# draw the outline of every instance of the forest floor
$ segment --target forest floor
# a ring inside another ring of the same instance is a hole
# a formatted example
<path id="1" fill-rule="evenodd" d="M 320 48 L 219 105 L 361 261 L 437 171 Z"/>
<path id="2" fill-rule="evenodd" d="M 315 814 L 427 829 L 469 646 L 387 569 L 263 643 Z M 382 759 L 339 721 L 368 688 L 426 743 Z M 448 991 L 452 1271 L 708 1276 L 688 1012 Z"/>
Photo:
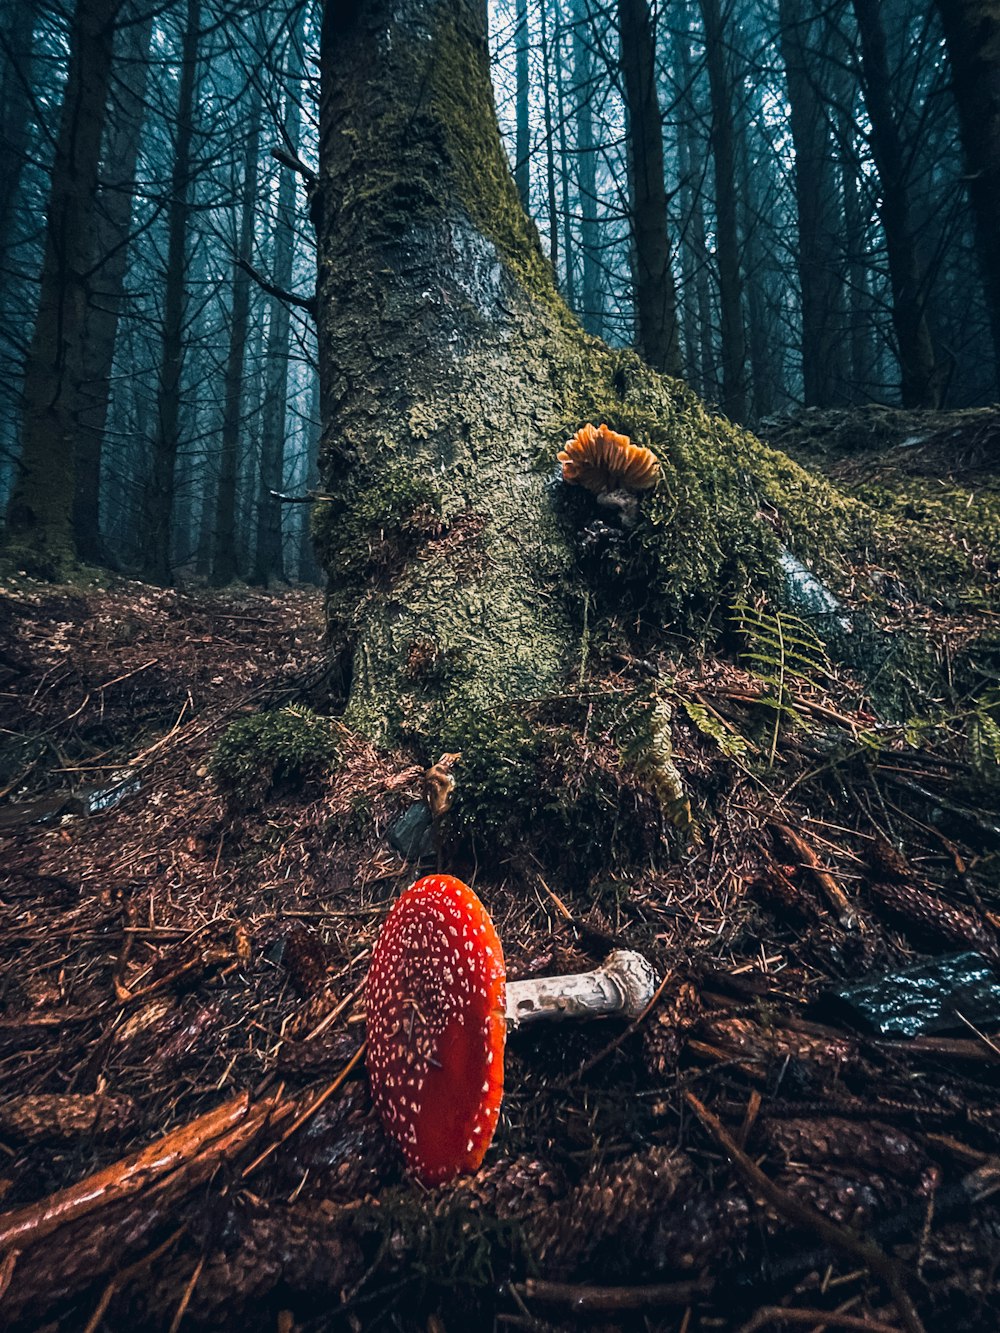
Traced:
<path id="1" fill-rule="evenodd" d="M 387 832 L 422 793 L 423 768 L 406 752 L 377 752 L 333 723 L 339 762 L 300 778 L 267 771 L 238 794 L 221 787 L 211 758 L 230 724 L 268 710 L 331 711 L 319 591 L 165 590 L 114 580 L 56 589 L 22 580 L 0 591 L 0 1210 L 0 1322 L 11 1328 L 449 1329 L 733 1329 L 996 1330 L 1000 1321 L 1000 978 L 1000 834 L 990 701 L 886 721 L 852 671 L 787 683 L 776 708 L 766 678 L 727 648 L 597 663 L 587 688 L 608 694 L 654 678 L 673 707 L 673 751 L 696 825 L 684 844 L 621 760 L 610 723 L 587 734 L 588 761 L 618 775 L 622 808 L 651 819 L 655 836 L 643 865 L 574 884 L 526 852 L 495 865 L 458 846 L 442 867 L 472 881 L 495 917 L 511 977 L 588 969 L 614 945 L 643 949 L 664 981 L 643 1018 L 512 1034 L 508 1047 L 504 1115 L 478 1175 L 431 1191 L 410 1183 L 372 1113 L 362 1064 L 363 986 L 370 951 L 387 906 L 422 870 L 393 851 Z M 914 615 L 936 661 L 998 638 L 996 603 L 985 594 Z M 986 486 L 979 418 L 922 464 L 929 475 L 962 465 L 970 491 Z M 856 444 L 831 448 L 828 469 L 883 483 L 904 440 L 878 438 L 864 468 Z M 879 978 L 873 999 L 914 1021 L 905 1035 L 839 992 L 862 978 Z M 904 998 L 901 971 L 926 969 Z"/>

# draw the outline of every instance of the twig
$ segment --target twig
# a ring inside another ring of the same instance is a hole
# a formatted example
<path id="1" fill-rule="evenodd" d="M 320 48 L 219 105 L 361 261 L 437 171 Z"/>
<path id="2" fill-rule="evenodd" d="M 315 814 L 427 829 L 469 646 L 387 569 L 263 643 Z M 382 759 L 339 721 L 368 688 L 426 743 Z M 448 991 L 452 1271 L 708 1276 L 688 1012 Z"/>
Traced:
<path id="1" fill-rule="evenodd" d="M 269 488 L 269 494 L 280 502 L 287 504 L 311 504 L 319 502 L 333 502 L 336 497 L 322 493 L 313 491 L 307 492 L 303 495 L 292 495 Z"/>
<path id="2" fill-rule="evenodd" d="M 741 1326 L 738 1333 L 754 1333 L 772 1323 L 809 1325 L 819 1331 L 831 1328 L 850 1330 L 858 1330 L 862 1333 L 898 1333 L 898 1328 L 866 1317 L 818 1309 L 791 1309 L 780 1306 L 767 1306 L 758 1310 L 750 1321 Z"/>
<path id="3" fill-rule="evenodd" d="M 304 309 L 311 317 L 316 318 L 317 306 L 316 297 L 305 297 L 298 294 L 289 292 L 275 285 L 258 272 L 244 257 L 237 257 L 237 266 L 247 273 L 261 288 L 264 292 L 294 307 Z"/>
<path id="4" fill-rule="evenodd" d="M 271 155 L 275 160 L 299 174 L 308 189 L 315 186 L 317 178 L 315 173 L 297 156 L 277 146 L 272 146 Z"/>
<path id="5" fill-rule="evenodd" d="M 204 1251 L 200 1256 L 186 1286 L 180 1302 L 169 1329 L 169 1333 L 177 1333 L 205 1264 L 205 1256 Z"/>
<path id="6" fill-rule="evenodd" d="M 891 1294 L 908 1333 L 926 1333 L 921 1320 L 905 1288 L 901 1266 L 893 1260 L 875 1243 L 833 1222 L 780 1188 L 742 1151 L 716 1116 L 691 1091 L 685 1090 L 683 1095 L 701 1122 L 728 1154 L 748 1184 L 768 1202 L 778 1213 L 794 1224 L 814 1232 L 829 1246 L 852 1256 L 882 1279 Z"/>
<path id="7" fill-rule="evenodd" d="M 603 1287 L 580 1285 L 530 1278 L 519 1284 L 513 1284 L 513 1289 L 526 1299 L 568 1305 L 576 1312 L 601 1312 L 639 1310 L 661 1306 L 685 1305 L 710 1293 L 714 1285 L 711 1279 L 706 1278 L 692 1281 L 624 1287 Z"/>
<path id="8" fill-rule="evenodd" d="M 100 1300 L 82 1333 L 96 1333 L 112 1300 L 119 1290 L 129 1282 L 134 1275 L 166 1253 L 187 1229 L 187 1222 L 179 1227 L 159 1245 L 125 1268 L 120 1270 L 111 1277 L 106 1285 Z"/>
<path id="9" fill-rule="evenodd" d="M 582 1077 L 616 1049 L 640 1027 L 659 1000 L 673 975 L 672 969 L 667 971 L 649 1002 L 640 1014 L 621 1032 L 604 1047 L 580 1066 L 573 1077 L 578 1078 Z"/>
<path id="10" fill-rule="evenodd" d="M 849 900 L 834 879 L 821 865 L 811 847 L 792 829 L 786 825 L 775 822 L 772 826 L 795 854 L 799 856 L 803 865 L 809 871 L 836 911 L 840 925 L 846 929 L 857 928 L 858 922 L 856 913 Z"/>
<path id="11" fill-rule="evenodd" d="M 310 1118 L 314 1115 L 333 1093 L 337 1091 L 360 1061 L 366 1048 L 367 1043 L 363 1042 L 348 1062 L 336 1077 L 301 1113 L 281 1136 L 270 1145 L 244 1169 L 241 1177 L 245 1179 Z"/>

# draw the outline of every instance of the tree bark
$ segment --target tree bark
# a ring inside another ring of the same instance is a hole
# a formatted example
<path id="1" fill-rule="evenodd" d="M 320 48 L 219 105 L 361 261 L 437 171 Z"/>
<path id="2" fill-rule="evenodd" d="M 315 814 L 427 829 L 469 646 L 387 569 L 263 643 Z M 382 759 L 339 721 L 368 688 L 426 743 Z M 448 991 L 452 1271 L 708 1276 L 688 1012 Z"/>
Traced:
<path id="1" fill-rule="evenodd" d="M 170 537 L 175 488 L 175 468 L 180 439 L 180 400 L 184 353 L 184 321 L 187 295 L 188 229 L 191 207 L 194 112 L 201 16 L 201 0 L 187 0 L 182 46 L 168 224 L 167 266 L 165 275 L 164 318 L 157 398 L 157 417 L 150 474 L 143 499 L 143 570 L 150 579 L 166 584 L 171 580 Z"/>
<path id="2" fill-rule="evenodd" d="M 44 577 L 56 577 L 76 559 L 72 520 L 75 446 L 84 402 L 84 353 L 89 276 L 93 258 L 93 214 L 112 60 L 114 24 L 122 0 L 79 0 L 71 28 L 69 61 L 46 216 L 46 237 L 37 316 L 25 369 L 21 459 L 8 513 L 8 544 L 13 556 Z"/>
<path id="3" fill-rule="evenodd" d="M 627 109 L 630 189 L 633 232 L 638 350 L 650 366 L 664 373 L 679 376 L 683 373 L 676 309 L 676 294 L 671 262 L 661 116 L 656 87 L 653 30 L 646 0 L 617 0 L 624 97 Z"/>
<path id="4" fill-rule="evenodd" d="M 243 411 L 244 371 L 250 315 L 250 276 L 247 266 L 252 264 L 261 122 L 261 95 L 255 83 L 246 103 L 246 122 L 249 127 L 245 146 L 239 232 L 233 269 L 232 300 L 229 349 L 224 380 L 224 410 L 220 444 L 219 478 L 216 499 L 212 581 L 217 586 L 227 585 L 237 577 L 237 534 L 236 509 Z"/>
<path id="5" fill-rule="evenodd" d="M 152 11 L 143 14 L 130 12 L 119 36 L 121 72 L 117 82 L 116 114 L 106 136 L 101 191 L 96 212 L 95 247 L 96 267 L 88 307 L 85 349 L 85 404 L 76 443 L 73 519 L 77 552 L 88 563 L 106 563 L 107 555 L 100 526 L 100 490 L 103 441 L 110 398 L 112 369 L 119 318 L 123 301 L 136 170 L 145 103 L 149 47 L 153 24 Z"/>
<path id="6" fill-rule="evenodd" d="M 885 36 L 877 0 L 852 0 L 861 43 L 863 92 L 871 123 L 871 146 L 881 186 L 882 200 L 881 212 L 892 288 L 892 317 L 900 366 L 902 406 L 909 408 L 940 408 L 943 379 L 937 367 L 926 312 L 926 276 L 918 255 L 911 223 L 904 149 L 891 94 L 891 82 Z"/>
<path id="7" fill-rule="evenodd" d="M 323 428 L 320 465 L 324 501 L 317 508 L 317 548 L 329 574 L 328 625 L 346 702 L 345 723 L 380 742 L 402 738 L 433 761 L 442 750 L 463 750 L 473 734 L 492 736 L 514 712 L 578 679 L 598 613 L 610 635 L 637 635 L 710 604 L 752 567 L 754 579 L 776 578 L 778 547 L 751 472 L 773 456 L 740 430 L 710 416 L 682 384 L 652 372 L 630 351 L 613 351 L 586 334 L 562 302 L 504 159 L 475 12 L 464 0 L 329 0 L 323 35 L 320 169 L 313 209 L 318 249 L 318 330 Z M 634 583 L 592 591 L 578 557 L 589 521 L 607 514 L 590 493 L 559 480 L 554 457 L 566 438 L 588 420 L 604 421 L 656 449 L 663 483 L 637 504 Z M 758 483 L 783 515 L 777 469 Z M 826 489 L 793 468 L 797 487 Z"/>
<path id="8" fill-rule="evenodd" d="M 706 58 L 712 103 L 711 139 L 715 169 L 717 252 L 720 297 L 722 368 L 722 409 L 732 420 L 745 421 L 747 414 L 746 345 L 743 317 L 743 291 L 737 218 L 736 147 L 734 119 L 738 113 L 733 95 L 733 82 L 727 51 L 727 35 L 719 0 L 699 0 L 705 32 Z"/>
<path id="9" fill-rule="evenodd" d="M 832 406 L 848 401 L 846 352 L 843 334 L 843 284 L 840 253 L 840 231 L 842 222 L 829 121 L 830 108 L 821 95 L 822 64 L 826 56 L 826 20 L 811 0 L 779 0 L 780 42 L 786 71 L 792 138 L 795 150 L 794 175 L 798 225 L 797 259 L 801 298 L 802 337 L 801 346 L 804 398 L 807 406 Z"/>
<path id="10" fill-rule="evenodd" d="M 936 0 L 946 39 L 964 153 L 969 197 L 974 217 L 977 251 L 987 297 L 996 373 L 996 389 L 1000 393 L 1000 10 L 992 0 Z"/>

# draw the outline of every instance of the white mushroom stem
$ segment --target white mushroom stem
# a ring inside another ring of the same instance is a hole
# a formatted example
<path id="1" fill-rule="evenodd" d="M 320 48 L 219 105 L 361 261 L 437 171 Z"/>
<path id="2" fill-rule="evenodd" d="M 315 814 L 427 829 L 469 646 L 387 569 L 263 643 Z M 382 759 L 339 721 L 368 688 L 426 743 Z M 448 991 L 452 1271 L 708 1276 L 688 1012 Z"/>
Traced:
<path id="1" fill-rule="evenodd" d="M 639 952 L 616 950 L 609 954 L 601 966 L 588 973 L 520 980 L 506 983 L 506 1019 L 510 1029 L 537 1020 L 573 1018 L 619 1014 L 633 1018 L 640 1015 L 654 997 L 658 979 L 650 963 Z"/>

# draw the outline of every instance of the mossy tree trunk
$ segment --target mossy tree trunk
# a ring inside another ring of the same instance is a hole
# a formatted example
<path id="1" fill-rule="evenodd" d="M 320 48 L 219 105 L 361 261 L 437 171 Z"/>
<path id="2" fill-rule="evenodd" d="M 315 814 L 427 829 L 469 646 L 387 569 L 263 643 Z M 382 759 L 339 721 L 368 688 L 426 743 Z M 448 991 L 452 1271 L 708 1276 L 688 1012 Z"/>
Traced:
<path id="1" fill-rule="evenodd" d="M 508 703 L 557 693 L 579 677 L 587 640 L 601 619 L 624 634 L 678 620 L 742 582 L 772 578 L 778 547 L 773 528 L 758 518 L 762 501 L 783 515 L 785 535 L 802 533 L 799 555 L 811 555 L 808 532 L 837 531 L 838 502 L 834 494 L 736 428 L 709 415 L 681 383 L 654 374 L 631 352 L 615 352 L 585 333 L 560 299 L 502 153 L 478 11 L 463 0 L 328 0 L 324 37 L 320 176 L 312 207 L 318 235 L 318 315 L 323 430 L 316 547 L 330 575 L 329 623 L 343 673 L 348 723 L 380 741 L 408 737 L 428 754 L 460 735 L 463 718 L 495 719 Z M 638 523 L 588 573 L 580 531 L 607 512 L 588 493 L 559 481 L 554 456 L 566 438 L 588 419 L 623 430 L 659 454 L 664 474 L 658 489 L 642 500 Z"/>

